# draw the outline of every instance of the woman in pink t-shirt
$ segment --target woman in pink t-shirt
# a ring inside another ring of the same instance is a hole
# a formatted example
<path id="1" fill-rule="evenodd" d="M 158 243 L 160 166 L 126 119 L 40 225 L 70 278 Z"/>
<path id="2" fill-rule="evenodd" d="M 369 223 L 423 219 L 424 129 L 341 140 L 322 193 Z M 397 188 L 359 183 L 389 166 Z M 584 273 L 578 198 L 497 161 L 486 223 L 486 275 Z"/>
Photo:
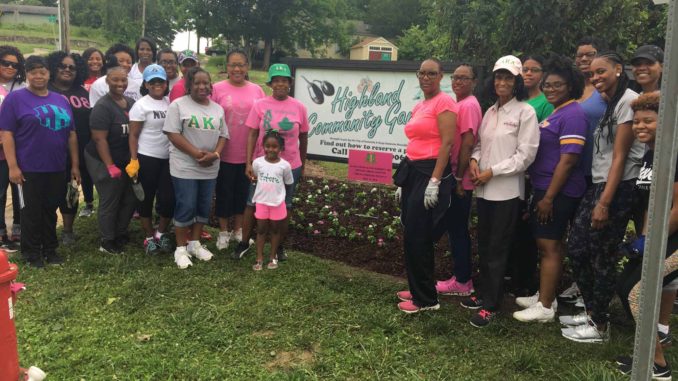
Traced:
<path id="1" fill-rule="evenodd" d="M 247 80 L 247 75 L 249 63 L 247 54 L 239 50 L 235 50 L 228 53 L 226 66 L 228 79 L 213 85 L 212 99 L 223 107 L 230 137 L 226 142 L 222 152 L 219 172 L 216 188 L 216 204 L 215 213 L 219 220 L 220 230 L 216 245 L 218 250 L 225 250 L 231 240 L 241 243 L 243 235 L 243 216 L 247 201 L 250 181 L 245 174 L 247 147 L 249 131 L 245 123 L 255 101 L 266 96 L 261 87 Z M 229 228 L 229 220 L 233 216 L 234 224 Z M 238 251 L 237 258 L 241 257 Z"/>
<path id="2" fill-rule="evenodd" d="M 253 160 L 264 155 L 262 139 L 266 132 L 271 129 L 278 130 L 285 141 L 285 150 L 281 152 L 281 157 L 290 163 L 293 172 L 294 182 L 286 196 L 285 202 L 288 210 L 292 209 L 292 200 L 296 185 L 301 177 L 306 156 L 309 126 L 306 107 L 299 101 L 289 96 L 292 83 L 292 76 L 288 65 L 276 63 L 269 68 L 267 85 L 272 89 L 272 95 L 258 100 L 254 104 L 245 124 L 250 128 L 247 145 L 247 155 L 246 174 L 251 179 L 255 178 L 252 166 Z M 243 230 L 243 238 L 234 255 L 241 257 L 249 248 L 249 240 L 253 222 L 253 210 L 251 199 L 254 189 L 251 185 L 249 199 L 245 214 Z M 281 233 L 281 243 L 277 255 L 279 261 L 287 260 L 282 245 L 287 232 L 288 226 L 285 219 Z"/>
<path id="3" fill-rule="evenodd" d="M 422 63 L 417 75 L 424 100 L 417 104 L 412 111 L 412 117 L 405 127 L 405 133 L 409 141 L 406 150 L 406 158 L 402 160 L 394 176 L 394 183 L 399 187 L 396 193 L 396 198 L 401 204 L 401 220 L 404 227 L 404 251 L 409 290 L 398 292 L 397 296 L 401 301 L 397 308 L 406 313 L 414 313 L 425 310 L 435 310 L 440 308 L 438 301 L 434 278 L 434 242 L 438 240 L 445 229 L 444 216 L 451 203 L 452 191 L 455 185 L 449 161 L 451 149 L 456 131 L 457 104 L 451 97 L 441 91 L 440 84 L 443 74 L 442 64 L 437 59 L 428 59 Z"/>

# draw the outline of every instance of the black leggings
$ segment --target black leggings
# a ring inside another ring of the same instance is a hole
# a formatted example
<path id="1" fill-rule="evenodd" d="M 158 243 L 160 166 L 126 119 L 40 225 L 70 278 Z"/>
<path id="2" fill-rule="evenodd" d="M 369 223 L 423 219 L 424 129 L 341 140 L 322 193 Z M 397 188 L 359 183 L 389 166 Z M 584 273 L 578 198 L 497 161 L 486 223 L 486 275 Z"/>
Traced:
<path id="1" fill-rule="evenodd" d="M 2 207 L 2 211 L 0 214 L 0 236 L 6 234 L 5 212 L 4 212 L 6 204 L 7 192 L 7 187 L 10 185 L 8 165 L 6 160 L 0 160 L 0 206 Z M 11 184 L 12 201 L 13 211 L 13 225 L 20 225 L 20 215 L 21 211 L 17 187 L 15 184 Z"/>
<path id="2" fill-rule="evenodd" d="M 138 177 L 139 181 L 143 187 L 145 196 L 143 201 L 139 203 L 138 210 L 141 217 L 148 218 L 152 218 L 154 200 L 156 200 L 156 210 L 161 217 L 172 218 L 174 213 L 175 200 L 173 187 L 169 169 L 169 159 L 160 159 L 149 156 L 138 154 L 138 158 L 140 167 Z"/>

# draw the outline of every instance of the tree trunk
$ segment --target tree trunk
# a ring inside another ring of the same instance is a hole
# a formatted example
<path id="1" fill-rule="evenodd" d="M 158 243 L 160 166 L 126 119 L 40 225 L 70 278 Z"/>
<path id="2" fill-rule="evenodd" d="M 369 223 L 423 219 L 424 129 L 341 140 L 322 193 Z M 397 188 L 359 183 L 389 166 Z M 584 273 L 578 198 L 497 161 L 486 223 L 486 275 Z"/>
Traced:
<path id="1" fill-rule="evenodd" d="M 266 39 L 265 37 L 264 55 L 262 69 L 266 71 L 269 68 L 270 64 L 272 49 L 272 38 L 268 37 Z"/>

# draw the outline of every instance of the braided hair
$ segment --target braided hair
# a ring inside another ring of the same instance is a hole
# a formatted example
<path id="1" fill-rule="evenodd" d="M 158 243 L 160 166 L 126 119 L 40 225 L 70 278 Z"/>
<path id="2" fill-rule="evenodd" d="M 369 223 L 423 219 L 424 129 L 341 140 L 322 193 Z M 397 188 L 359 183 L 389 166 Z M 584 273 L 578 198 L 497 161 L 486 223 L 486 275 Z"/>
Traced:
<path id="1" fill-rule="evenodd" d="M 614 112 L 619 101 L 626 91 L 629 83 L 629 79 L 624 70 L 624 62 L 620 55 L 613 51 L 608 51 L 597 55 L 595 59 L 603 59 L 605 60 L 613 65 L 621 65 L 622 70 L 617 80 L 617 84 L 615 92 L 608 103 L 604 114 L 598 125 L 597 129 L 601 134 L 606 128 L 607 132 L 606 140 L 610 143 L 614 143 L 614 127 L 616 126 L 617 122 Z M 599 133 L 595 142 L 597 152 L 600 152 L 599 140 L 601 135 Z"/>
<path id="2" fill-rule="evenodd" d="M 0 48 L 0 59 L 2 59 L 6 56 L 11 55 L 16 57 L 18 62 L 18 66 L 16 74 L 13 80 L 11 88 L 13 89 L 15 84 L 19 84 L 26 81 L 25 68 L 25 61 L 24 57 L 21 53 L 16 47 L 7 45 L 2 45 Z"/>
<path id="3" fill-rule="evenodd" d="M 58 68 L 66 57 L 72 58 L 76 67 L 75 77 L 73 83 L 71 84 L 71 88 L 75 88 L 82 85 L 88 74 L 88 71 L 85 62 L 78 53 L 67 53 L 64 51 L 57 51 L 50 53 L 47 57 L 48 67 L 50 74 L 50 82 L 56 81 Z"/>
<path id="4" fill-rule="evenodd" d="M 262 146 L 266 144 L 265 143 L 269 138 L 273 138 L 276 139 L 280 147 L 280 151 L 284 151 L 284 147 L 285 143 L 284 139 L 281 135 L 279 131 L 275 129 L 269 129 L 267 130 L 266 130 L 265 134 L 262 140 Z"/>

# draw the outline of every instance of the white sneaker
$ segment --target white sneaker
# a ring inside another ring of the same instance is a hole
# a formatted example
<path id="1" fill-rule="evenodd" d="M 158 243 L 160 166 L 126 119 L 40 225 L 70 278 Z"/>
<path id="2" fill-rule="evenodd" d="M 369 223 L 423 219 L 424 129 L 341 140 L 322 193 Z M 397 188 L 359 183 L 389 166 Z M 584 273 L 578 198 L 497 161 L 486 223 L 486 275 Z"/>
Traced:
<path id="1" fill-rule="evenodd" d="M 221 232 L 220 231 L 217 240 L 216 246 L 218 250 L 224 250 L 228 248 L 229 242 L 231 238 L 231 232 L 225 231 Z"/>
<path id="2" fill-rule="evenodd" d="M 188 253 L 193 256 L 203 261 L 208 261 L 212 259 L 213 255 L 210 251 L 203 246 L 198 243 L 193 245 L 189 244 L 188 249 Z"/>
<path id="3" fill-rule="evenodd" d="M 181 246 L 183 247 L 177 247 L 174 253 L 175 262 L 179 268 L 180 269 L 185 269 L 190 266 L 192 266 L 192 262 L 191 262 L 189 254 L 185 246 Z"/>
<path id="4" fill-rule="evenodd" d="M 576 282 L 573 282 L 568 288 L 561 293 L 558 297 L 570 303 L 574 303 L 581 294 Z"/>
<path id="5" fill-rule="evenodd" d="M 534 295 L 526 297 L 519 297 L 515 300 L 517 305 L 524 308 L 528 308 L 534 305 L 539 302 L 539 291 L 537 291 Z M 551 308 L 555 311 L 557 311 L 558 304 L 557 299 L 554 299 L 552 303 Z"/>
<path id="6" fill-rule="evenodd" d="M 237 242 L 241 242 L 242 240 L 242 228 L 230 233 L 231 235 L 231 240 L 235 240 Z"/>
<path id="7" fill-rule="evenodd" d="M 584 302 L 583 297 L 581 297 L 581 296 L 577 298 L 574 305 L 578 308 L 585 308 L 585 306 Z"/>
<path id="8" fill-rule="evenodd" d="M 588 322 L 587 324 L 579 326 L 570 331 L 563 331 L 562 336 L 568 339 L 576 342 L 589 343 L 601 343 L 609 340 L 610 336 L 610 332 L 609 323 L 607 329 L 603 331 L 599 331 L 596 326 L 592 322 Z"/>
<path id="9" fill-rule="evenodd" d="M 523 308 L 528 308 L 533 305 L 537 303 L 539 300 L 539 291 L 537 291 L 534 295 L 525 297 L 516 297 L 515 301 L 517 305 Z"/>
<path id="10" fill-rule="evenodd" d="M 576 315 L 571 315 L 559 316 L 559 320 L 562 325 L 573 327 L 579 326 L 587 323 L 589 319 L 588 315 L 585 311 Z"/>
<path id="11" fill-rule="evenodd" d="M 537 302 L 531 306 L 521 311 L 517 311 L 513 313 L 513 317 L 518 320 L 524 322 L 538 322 L 542 323 L 554 321 L 555 313 L 553 308 L 544 308 L 541 302 Z"/>

